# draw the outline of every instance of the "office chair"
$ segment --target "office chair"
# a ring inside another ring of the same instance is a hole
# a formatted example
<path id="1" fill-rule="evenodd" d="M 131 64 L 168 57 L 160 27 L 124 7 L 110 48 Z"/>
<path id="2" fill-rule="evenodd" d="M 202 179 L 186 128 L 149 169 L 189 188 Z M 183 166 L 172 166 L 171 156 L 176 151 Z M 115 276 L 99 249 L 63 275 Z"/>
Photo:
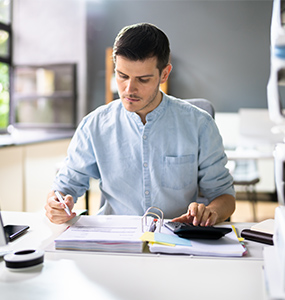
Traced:
<path id="1" fill-rule="evenodd" d="M 202 109 L 209 113 L 213 118 L 214 120 L 215 116 L 215 111 L 214 107 L 210 101 L 206 99 L 200 98 L 194 98 L 192 99 L 185 99 L 185 101 L 186 101 L 193 105 L 197 106 L 197 107 Z"/>
<path id="2" fill-rule="evenodd" d="M 239 186 L 244 187 L 248 200 L 250 201 L 252 205 L 253 219 L 254 222 L 257 222 L 256 209 L 257 202 L 256 185 L 260 180 L 257 164 L 257 161 L 253 159 L 250 159 L 246 160 L 239 160 L 235 161 L 235 167 L 232 173 L 232 174 L 234 181 L 234 185 L 238 185 Z"/>

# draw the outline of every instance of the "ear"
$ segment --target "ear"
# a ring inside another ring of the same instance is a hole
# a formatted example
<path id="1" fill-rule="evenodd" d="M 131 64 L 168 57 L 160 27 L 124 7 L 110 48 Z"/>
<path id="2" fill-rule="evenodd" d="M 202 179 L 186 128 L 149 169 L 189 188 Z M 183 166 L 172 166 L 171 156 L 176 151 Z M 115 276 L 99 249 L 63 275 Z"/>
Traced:
<path id="1" fill-rule="evenodd" d="M 161 79 L 160 84 L 162 84 L 166 82 L 169 76 L 172 69 L 172 65 L 170 64 L 168 64 L 162 71 L 161 75 Z"/>

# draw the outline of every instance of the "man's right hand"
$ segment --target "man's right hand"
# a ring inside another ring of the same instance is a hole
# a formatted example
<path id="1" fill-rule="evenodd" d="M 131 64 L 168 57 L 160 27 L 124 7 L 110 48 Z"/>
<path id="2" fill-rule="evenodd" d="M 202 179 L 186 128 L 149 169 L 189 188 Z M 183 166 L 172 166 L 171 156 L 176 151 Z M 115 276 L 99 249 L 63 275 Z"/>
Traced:
<path id="1" fill-rule="evenodd" d="M 65 203 L 69 208 L 71 215 L 69 216 L 65 210 L 65 207 L 63 203 L 60 203 L 53 191 L 48 194 L 47 201 L 45 207 L 46 211 L 46 215 L 52 223 L 59 224 L 65 223 L 66 222 L 70 220 L 76 216 L 76 213 L 72 212 L 72 207 L 73 209 L 74 205 L 73 197 L 70 195 L 63 196 Z"/>

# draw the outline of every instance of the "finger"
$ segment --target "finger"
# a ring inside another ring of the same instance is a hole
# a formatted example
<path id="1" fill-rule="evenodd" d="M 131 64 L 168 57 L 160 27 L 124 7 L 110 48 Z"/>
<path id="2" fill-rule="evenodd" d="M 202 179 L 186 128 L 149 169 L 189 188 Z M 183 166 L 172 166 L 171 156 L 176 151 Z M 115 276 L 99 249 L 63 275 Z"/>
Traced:
<path id="1" fill-rule="evenodd" d="M 65 210 L 51 209 L 51 208 L 46 210 L 46 215 L 52 223 L 59 224 L 65 223 L 66 222 L 70 220 L 76 216 L 76 213 L 72 212 L 70 216 L 67 214 Z"/>
<path id="2" fill-rule="evenodd" d="M 48 206 L 52 206 L 52 204 L 55 200 L 56 202 L 56 198 L 53 194 L 53 196 L 47 198 L 47 202 L 46 200 Z"/>
<path id="3" fill-rule="evenodd" d="M 172 222 L 176 222 L 187 223 L 192 223 L 193 217 L 188 215 L 190 214 L 187 212 L 186 214 L 182 215 L 179 217 L 172 219 Z"/>
<path id="4" fill-rule="evenodd" d="M 63 203 L 62 205 L 61 201 L 60 203 L 56 196 L 51 196 L 53 197 L 48 198 L 47 202 L 50 207 L 54 209 L 61 209 L 65 207 Z"/>
<path id="5" fill-rule="evenodd" d="M 216 224 L 218 218 L 218 214 L 214 211 L 211 211 L 210 215 L 208 219 L 205 224 L 205 226 L 212 226 Z"/>
<path id="6" fill-rule="evenodd" d="M 205 209 L 200 221 L 200 226 L 206 226 L 207 222 L 211 216 L 211 212 L 210 210 L 206 208 L 207 209 Z"/>
<path id="7" fill-rule="evenodd" d="M 196 216 L 198 212 L 199 204 L 197 202 L 193 202 L 189 205 L 188 210 L 188 212 L 190 216 L 194 217 Z"/>
<path id="8" fill-rule="evenodd" d="M 74 206 L 74 204 L 73 197 L 71 195 L 66 195 L 64 199 L 67 206 L 68 206 L 70 210 L 71 212 Z"/>
<path id="9" fill-rule="evenodd" d="M 206 208 L 204 204 L 198 204 L 195 216 L 192 213 L 193 218 L 194 217 L 193 221 L 193 225 L 198 226 L 200 223 L 202 219 L 203 213 L 204 215 L 205 208 Z"/>
<path id="10" fill-rule="evenodd" d="M 51 207 L 52 207 L 56 209 L 60 209 L 60 210 L 64 209 L 65 210 L 67 206 L 70 212 L 71 212 L 72 209 L 74 205 L 73 197 L 70 195 L 65 195 L 67 196 L 62 196 L 64 203 L 57 198 L 56 196 L 50 198 L 55 201 L 51 201 Z"/>
<path id="11" fill-rule="evenodd" d="M 189 223 L 193 223 L 193 220 L 195 216 L 198 209 L 198 203 L 194 202 L 188 206 L 188 212 L 176 218 L 172 219 L 173 222 Z"/>

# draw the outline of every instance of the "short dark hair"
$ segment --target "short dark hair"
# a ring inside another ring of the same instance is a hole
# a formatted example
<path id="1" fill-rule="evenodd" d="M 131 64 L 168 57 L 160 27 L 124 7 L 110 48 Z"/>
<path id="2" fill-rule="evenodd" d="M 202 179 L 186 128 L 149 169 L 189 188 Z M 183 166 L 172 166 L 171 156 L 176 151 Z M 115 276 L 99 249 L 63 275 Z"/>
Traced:
<path id="1" fill-rule="evenodd" d="M 167 65 L 169 63 L 170 51 L 169 41 L 167 37 L 164 32 L 154 25 L 147 23 L 140 23 L 124 27 L 118 34 L 115 40 L 113 48 L 113 56 L 114 64 L 116 61 L 116 56 L 122 56 L 130 60 L 135 61 L 142 61 L 148 58 L 157 57 L 157 67 L 160 73 Z"/>

